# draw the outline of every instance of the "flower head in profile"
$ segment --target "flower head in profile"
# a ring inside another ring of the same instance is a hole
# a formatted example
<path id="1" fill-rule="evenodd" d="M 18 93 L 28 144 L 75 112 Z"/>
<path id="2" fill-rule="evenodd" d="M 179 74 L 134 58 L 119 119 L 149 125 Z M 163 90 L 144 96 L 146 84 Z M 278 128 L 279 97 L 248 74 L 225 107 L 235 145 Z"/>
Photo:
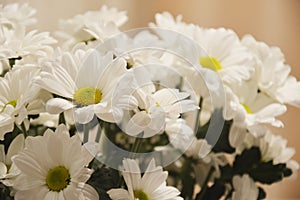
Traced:
<path id="1" fill-rule="evenodd" d="M 112 189 L 107 192 L 112 200 L 137 200 L 135 199 L 144 200 L 170 200 L 168 199 L 177 200 L 183 200 L 183 198 L 179 196 L 180 192 L 176 188 L 166 185 L 166 180 L 169 172 L 163 171 L 162 167 L 155 165 L 155 161 L 151 160 L 143 176 L 141 174 L 140 168 L 137 160 L 127 159 L 123 161 L 123 165 L 124 169 L 123 174 L 128 190 L 122 189 Z"/>
<path id="2" fill-rule="evenodd" d="M 277 47 L 270 47 L 266 44 L 262 42 L 257 41 L 250 35 L 245 35 L 242 40 L 242 44 L 246 47 L 251 51 L 255 58 L 256 68 L 255 78 L 260 91 L 268 95 L 280 103 L 285 103 L 300 107 L 300 83 L 295 77 L 290 75 L 291 67 L 285 63 L 285 58 L 281 50 Z"/>
<path id="3" fill-rule="evenodd" d="M 10 26 L 13 28 L 17 25 L 18 27 L 19 25 L 26 26 L 31 25 L 35 23 L 37 19 L 33 18 L 33 16 L 36 12 L 36 10 L 28 5 L 28 3 L 20 4 L 16 3 L 12 3 L 14 4 L 0 5 L 0 24 Z"/>
<path id="4" fill-rule="evenodd" d="M 224 115 L 226 120 L 233 119 L 233 124 L 230 131 L 229 139 L 232 146 L 237 146 L 243 142 L 244 138 L 248 132 L 256 137 L 260 137 L 265 135 L 267 129 L 265 125 L 271 125 L 278 128 L 283 127 L 283 122 L 276 118 L 284 113 L 285 113 L 287 109 L 286 106 L 279 103 L 275 101 L 267 95 L 258 91 L 255 81 L 251 80 L 231 88 L 226 87 L 226 96 L 227 100 L 226 102 Z"/>
<path id="5" fill-rule="evenodd" d="M 262 137 L 257 138 L 250 134 L 247 135 L 245 139 L 243 144 L 238 147 L 238 151 L 242 151 L 243 149 L 252 148 L 250 147 L 255 146 L 259 147 L 261 153 L 262 159 L 263 162 L 267 162 L 272 161 L 273 165 L 282 164 L 286 164 L 287 168 L 291 169 L 292 175 L 288 178 L 292 179 L 296 178 L 298 174 L 299 167 L 299 163 L 294 160 L 292 160 L 292 158 L 295 154 L 295 149 L 287 146 L 288 141 L 286 139 L 279 135 L 277 135 L 273 133 L 269 130 L 267 130 L 266 134 Z"/>
<path id="6" fill-rule="evenodd" d="M 29 120 L 28 122 L 27 116 L 31 114 L 36 114 L 40 113 L 43 109 L 42 105 L 44 100 L 38 98 L 40 92 L 39 88 L 33 85 L 32 81 L 39 73 L 37 68 L 27 68 L 16 68 L 7 73 L 4 78 L 0 78 L 0 139 L 3 140 L 4 134 L 13 130 L 15 124 L 20 125 L 24 122 L 26 126 L 29 125 Z"/>
<path id="7" fill-rule="evenodd" d="M 244 174 L 243 176 L 239 176 L 237 175 L 233 177 L 233 186 L 235 191 L 233 193 L 232 199 L 235 200 L 255 200 L 257 199 L 259 194 L 259 190 L 255 183 L 252 179 L 248 174 Z"/>
<path id="8" fill-rule="evenodd" d="M 97 192 L 89 185 L 84 183 L 89 179 L 92 171 L 86 167 L 93 158 L 86 149 L 82 146 L 80 138 L 76 135 L 70 138 L 68 131 L 64 125 L 60 125 L 54 132 L 49 129 L 43 134 L 45 136 L 27 137 L 25 141 L 25 148 L 12 159 L 14 163 L 21 173 L 16 179 L 13 184 L 14 189 L 16 190 L 15 199 L 19 200 L 34 199 L 54 199 L 71 200 L 76 199 L 95 200 L 99 198 Z"/>
<path id="9" fill-rule="evenodd" d="M 77 44 L 83 42 L 87 44 L 96 40 L 98 41 L 102 41 L 107 38 L 115 34 L 120 32 L 118 28 L 126 22 L 128 18 L 125 11 L 119 11 L 115 8 L 110 8 L 106 6 L 102 6 L 99 10 L 93 11 L 89 11 L 83 14 L 77 15 L 72 18 L 65 20 L 60 20 L 59 24 L 60 26 L 60 31 L 57 32 L 57 35 L 65 40 L 64 45 L 67 48 L 72 47 Z"/>
<path id="10" fill-rule="evenodd" d="M 53 50 L 51 46 L 52 44 L 56 43 L 56 40 L 50 36 L 49 32 L 38 32 L 37 30 L 33 30 L 29 32 L 26 32 L 25 28 L 19 26 L 15 29 L 9 29 L 5 27 L 0 27 L 0 59 L 20 59 L 25 58 L 30 56 L 33 57 L 45 57 L 49 55 L 49 53 Z"/>
<path id="11" fill-rule="evenodd" d="M 12 184 L 14 179 L 20 172 L 17 168 L 12 161 L 12 157 L 16 155 L 19 151 L 23 150 L 24 146 L 24 136 L 23 134 L 19 134 L 18 136 L 14 138 L 14 139 L 9 146 L 7 153 L 5 155 L 5 149 L 4 145 L 0 145 L 0 181 L 7 186 L 12 186 Z"/>

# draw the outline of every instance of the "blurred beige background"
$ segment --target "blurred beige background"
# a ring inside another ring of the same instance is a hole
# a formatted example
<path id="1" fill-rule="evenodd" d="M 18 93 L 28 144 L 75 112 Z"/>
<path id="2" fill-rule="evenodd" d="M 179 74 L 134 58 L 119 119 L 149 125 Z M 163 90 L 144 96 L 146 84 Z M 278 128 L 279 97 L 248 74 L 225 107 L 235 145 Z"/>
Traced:
<path id="1" fill-rule="evenodd" d="M 175 15 L 182 14 L 185 22 L 193 22 L 205 27 L 224 27 L 234 29 L 240 37 L 246 34 L 251 34 L 257 39 L 265 42 L 270 45 L 279 46 L 285 54 L 287 63 L 292 66 L 292 74 L 300 79 L 300 0 L 253 0 L 249 1 L 235 0 L 130 0 L 65 0 L 66 1 L 58 0 L 19 0 L 19 2 L 28 2 L 38 10 L 37 17 L 39 21 L 38 28 L 44 30 L 54 30 L 57 26 L 57 20 L 60 18 L 67 18 L 80 13 L 93 9 L 98 9 L 101 5 L 105 4 L 114 6 L 122 10 L 127 10 L 129 17 L 129 21 L 125 26 L 124 30 L 137 27 L 143 27 L 153 20 L 156 12 L 168 11 Z M 300 109 L 289 107 L 288 112 L 281 119 L 285 122 L 286 126 L 283 130 L 275 130 L 289 140 L 289 145 L 295 147 L 297 152 L 295 158 L 300 163 L 300 143 L 299 139 L 300 129 Z M 293 182 L 287 181 L 267 187 L 268 199 L 274 200 L 277 199 L 283 200 L 294 199 L 300 199 L 300 177 L 298 180 Z M 0 0 L 0 3 L 17 2 L 9 0 Z"/>

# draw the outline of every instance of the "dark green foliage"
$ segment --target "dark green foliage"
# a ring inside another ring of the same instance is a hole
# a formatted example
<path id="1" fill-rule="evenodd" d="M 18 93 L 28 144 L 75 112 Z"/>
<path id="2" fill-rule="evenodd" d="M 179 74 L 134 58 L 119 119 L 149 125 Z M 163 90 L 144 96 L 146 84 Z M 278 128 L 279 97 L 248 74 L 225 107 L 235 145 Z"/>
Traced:
<path id="1" fill-rule="evenodd" d="M 225 191 L 225 185 L 220 182 L 216 181 L 212 186 L 208 187 L 208 188 L 205 193 L 202 199 L 203 200 L 218 200 L 224 195 Z"/>
<path id="2" fill-rule="evenodd" d="M 0 183 L 0 199 L 3 200 L 13 200 L 14 198 L 10 196 L 10 191 L 9 187 L 5 186 L 4 184 Z"/>
<path id="3" fill-rule="evenodd" d="M 265 199 L 266 197 L 266 193 L 263 188 L 260 187 L 258 188 L 259 190 L 258 200 Z"/>
<path id="4" fill-rule="evenodd" d="M 214 126 L 215 125 L 211 124 L 211 121 L 209 121 L 204 125 L 203 126 L 198 128 L 196 136 L 198 139 L 202 139 L 206 138 L 208 143 L 212 145 L 213 145 L 213 152 L 220 152 L 231 153 L 235 152 L 235 149 L 230 145 L 229 140 L 229 136 L 230 128 L 232 124 L 232 120 L 230 121 L 225 121 L 223 118 L 222 110 L 217 110 L 213 113 L 219 118 L 220 123 L 224 123 L 221 133 L 212 133 L 213 135 L 208 136 L 207 134 L 210 126 Z M 216 144 L 213 144 L 213 140 L 214 141 L 217 140 Z"/>
<path id="5" fill-rule="evenodd" d="M 87 182 L 89 184 L 96 189 L 99 195 L 100 199 L 108 200 L 110 199 L 106 192 L 107 191 L 113 188 L 117 188 L 119 187 L 120 179 L 120 175 L 118 171 L 110 168 L 107 168 L 103 167 L 96 170 L 95 171 Z"/>
<path id="6" fill-rule="evenodd" d="M 272 160 L 267 162 L 262 161 L 261 154 L 261 153 L 258 147 L 252 147 L 251 149 L 247 149 L 243 151 L 241 155 L 236 156 L 235 163 L 234 161 L 233 167 L 234 173 L 237 174 L 243 175 L 244 174 L 248 174 L 256 181 L 260 182 L 264 184 L 271 184 L 280 181 L 285 177 L 291 175 L 291 171 L 286 166 L 286 164 L 278 164 L 274 165 Z"/>
<path id="7" fill-rule="evenodd" d="M 182 184 L 181 196 L 185 199 L 187 200 L 191 200 L 194 192 L 194 186 L 196 181 L 195 178 L 194 171 L 192 165 L 192 160 L 191 160 L 187 158 L 184 162 L 183 167 L 182 165 L 180 176 L 181 176 Z"/>

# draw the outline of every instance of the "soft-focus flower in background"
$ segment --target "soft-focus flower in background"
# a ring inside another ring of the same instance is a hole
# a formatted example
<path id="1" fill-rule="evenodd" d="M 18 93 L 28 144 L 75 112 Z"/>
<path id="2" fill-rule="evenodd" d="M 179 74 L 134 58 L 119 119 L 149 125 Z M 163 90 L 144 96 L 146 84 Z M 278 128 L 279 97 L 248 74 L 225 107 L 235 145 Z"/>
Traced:
<path id="1" fill-rule="evenodd" d="M 14 125 L 15 124 L 20 126 L 23 122 L 26 129 L 30 128 L 29 127 L 28 114 L 37 114 L 44 110 L 43 106 L 43 99 L 38 98 L 40 92 L 39 88 L 34 85 L 32 81 L 39 74 L 39 70 L 35 68 L 16 68 L 6 74 L 4 78 L 0 78 L 0 90 L 1 94 L 0 101 L 0 132 L 0 138 L 3 139 L 5 133 L 13 131 Z"/>
<path id="2" fill-rule="evenodd" d="M 13 182 L 15 177 L 21 173 L 12 161 L 13 156 L 17 155 L 19 152 L 20 151 L 24 149 L 24 135 L 18 135 L 18 136 L 14 138 L 14 139 L 9 146 L 8 151 L 7 149 L 7 154 L 5 154 L 5 147 L 4 145 L 0 145 L 0 164 L 1 172 L 0 176 L 1 182 L 8 186 L 12 186 Z"/>

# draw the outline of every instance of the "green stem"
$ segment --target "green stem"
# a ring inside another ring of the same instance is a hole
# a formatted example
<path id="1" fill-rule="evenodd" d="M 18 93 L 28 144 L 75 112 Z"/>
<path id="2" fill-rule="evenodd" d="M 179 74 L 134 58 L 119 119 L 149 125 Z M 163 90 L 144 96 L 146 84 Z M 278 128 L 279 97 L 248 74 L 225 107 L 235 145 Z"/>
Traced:
<path id="1" fill-rule="evenodd" d="M 182 197 L 186 200 L 191 200 L 194 193 L 194 186 L 196 181 L 195 178 L 194 174 L 193 163 L 192 159 L 189 158 L 185 158 L 180 174 L 182 183 L 182 187 L 181 192 Z"/>
<path id="2" fill-rule="evenodd" d="M 136 139 L 135 137 L 135 140 L 130 152 L 131 152 L 131 154 L 130 158 L 134 159 L 136 155 L 136 152 L 137 154 L 142 143 L 142 138 L 140 138 L 139 139 L 140 133 Z"/>
<path id="3" fill-rule="evenodd" d="M 199 109 L 197 111 L 196 121 L 194 129 L 194 133 L 196 133 L 198 129 L 200 121 L 200 110 L 202 106 L 203 100 L 204 99 L 200 96 L 199 102 L 198 107 L 199 105 Z"/>
<path id="4" fill-rule="evenodd" d="M 97 132 L 96 139 L 95 137 L 95 142 L 97 142 L 97 144 L 100 140 L 102 129 L 100 125 L 99 126 Z"/>
<path id="5" fill-rule="evenodd" d="M 89 134 L 89 124 L 83 124 L 83 128 L 84 134 L 83 143 L 87 143 L 88 142 Z"/>
<path id="6" fill-rule="evenodd" d="M 23 133 L 25 138 L 28 136 L 28 133 L 25 126 L 24 122 L 22 122 L 21 127 Z"/>
<path id="7" fill-rule="evenodd" d="M 208 188 L 208 183 L 214 171 L 214 169 L 215 168 L 211 167 L 205 180 L 203 186 L 202 184 L 200 193 L 197 194 L 199 195 L 197 195 L 195 200 L 201 200 L 203 199 L 206 192 Z"/>

